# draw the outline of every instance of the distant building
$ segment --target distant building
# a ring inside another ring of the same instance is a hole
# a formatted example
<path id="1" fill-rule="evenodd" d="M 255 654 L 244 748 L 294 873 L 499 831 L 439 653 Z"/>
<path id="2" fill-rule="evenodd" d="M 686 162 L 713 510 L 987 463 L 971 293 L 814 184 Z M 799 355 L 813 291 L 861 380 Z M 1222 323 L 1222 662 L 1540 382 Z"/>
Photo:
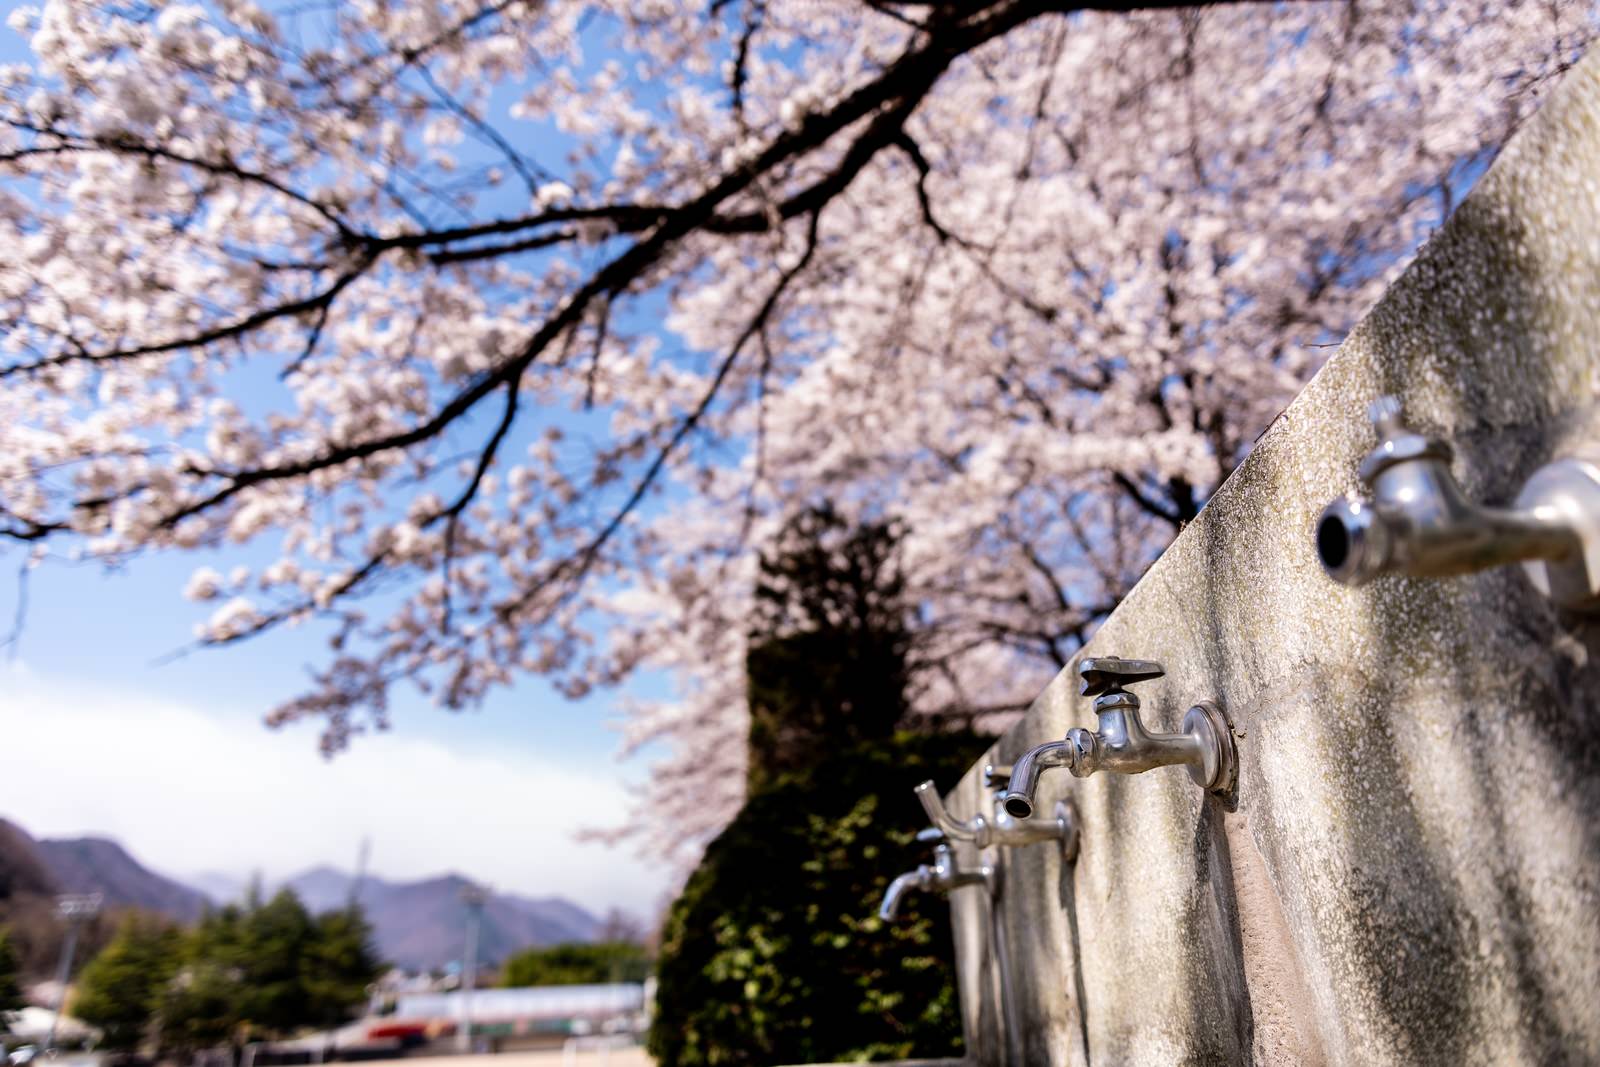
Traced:
<path id="1" fill-rule="evenodd" d="M 61 1015 L 58 1023 L 55 1009 L 30 1005 L 10 1014 L 9 1025 L 0 1017 L 0 1032 L 8 1032 L 15 1042 L 42 1044 L 51 1031 L 52 1024 L 56 1025 L 55 1035 L 58 1042 L 63 1045 L 72 1046 L 96 1039 L 99 1034 L 98 1030 L 69 1015 Z"/>
<path id="2" fill-rule="evenodd" d="M 647 1007 L 647 989 L 643 983 L 618 983 L 612 984 L 556 986 L 477 990 L 472 993 L 400 993 L 395 999 L 395 1010 L 375 1025 L 390 1033 L 412 1028 L 435 1034 L 442 1028 L 459 1025 L 470 1002 L 472 1036 L 493 1039 L 531 1038 L 579 1033 L 630 1031 L 638 1029 Z"/>

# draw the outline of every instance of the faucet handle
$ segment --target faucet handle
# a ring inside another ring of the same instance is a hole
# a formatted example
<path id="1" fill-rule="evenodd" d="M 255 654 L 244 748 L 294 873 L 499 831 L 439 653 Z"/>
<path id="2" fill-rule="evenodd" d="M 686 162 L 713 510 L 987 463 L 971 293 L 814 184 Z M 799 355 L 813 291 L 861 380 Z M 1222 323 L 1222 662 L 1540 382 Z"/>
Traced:
<path id="1" fill-rule="evenodd" d="M 1009 764 L 1001 764 L 985 763 L 983 770 L 983 784 L 985 789 L 992 790 L 998 789 L 1003 790 L 1007 788 L 1014 767 Z"/>
<path id="2" fill-rule="evenodd" d="M 1398 398 L 1388 393 L 1377 397 L 1368 405 L 1368 417 L 1381 436 L 1389 436 L 1392 432 L 1403 428 L 1402 417 L 1402 407 Z"/>
<path id="3" fill-rule="evenodd" d="M 1114 656 L 1086 658 L 1080 662 L 1078 669 L 1081 679 L 1080 696 L 1097 696 L 1108 692 L 1119 691 L 1135 683 L 1162 677 L 1165 671 L 1161 664 L 1153 661 L 1124 659 Z"/>
<path id="4" fill-rule="evenodd" d="M 1386 394 L 1376 398 L 1368 407 L 1368 415 L 1375 428 L 1379 444 L 1362 460 L 1357 473 L 1369 486 L 1377 476 L 1390 467 L 1408 460 L 1431 459 L 1446 463 L 1451 461 L 1453 453 L 1448 442 L 1418 433 L 1407 426 L 1404 420 L 1402 405 L 1396 396 Z"/>
<path id="5" fill-rule="evenodd" d="M 937 827 L 930 826 L 924 828 L 917 833 L 916 838 L 917 842 L 934 843 L 943 843 L 946 838 L 945 833 Z"/>

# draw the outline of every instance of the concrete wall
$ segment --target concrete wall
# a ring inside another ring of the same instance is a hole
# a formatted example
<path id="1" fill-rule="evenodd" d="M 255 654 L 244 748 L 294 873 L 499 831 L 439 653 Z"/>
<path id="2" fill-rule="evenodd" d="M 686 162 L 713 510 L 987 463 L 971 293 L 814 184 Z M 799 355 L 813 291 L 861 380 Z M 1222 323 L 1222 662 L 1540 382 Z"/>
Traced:
<path id="1" fill-rule="evenodd" d="M 1241 760 L 1238 810 L 1228 811 L 1173 767 L 1133 777 L 1045 775 L 1038 810 L 1071 795 L 1084 825 L 1081 858 L 1068 866 L 1048 844 L 1006 851 L 1000 914 L 1009 934 L 1009 983 L 1026 1045 L 1010 1058 L 1025 1064 L 1454 1064 L 1600 1062 L 1600 624 L 1558 616 L 1514 568 L 1453 580 L 1384 579 L 1357 591 L 1336 586 L 1319 571 L 1311 534 L 1320 507 L 1355 484 L 1355 465 L 1375 441 L 1364 408 L 1380 392 L 1400 395 L 1410 423 L 1456 444 L 1455 471 L 1476 500 L 1507 503 L 1534 467 L 1600 439 L 1600 56 L 1574 69 L 1456 213 L 1084 650 L 1164 662 L 1168 677 L 1139 687 L 1149 728 L 1174 730 L 1192 702 L 1218 700 L 1235 719 Z M 981 890 L 953 896 L 969 1044 L 977 1062 L 1003 1063 L 993 939 Z M 992 751 L 1002 763 L 1093 718 L 1069 668 Z M 961 816 L 985 807 L 978 766 L 947 798 Z"/>

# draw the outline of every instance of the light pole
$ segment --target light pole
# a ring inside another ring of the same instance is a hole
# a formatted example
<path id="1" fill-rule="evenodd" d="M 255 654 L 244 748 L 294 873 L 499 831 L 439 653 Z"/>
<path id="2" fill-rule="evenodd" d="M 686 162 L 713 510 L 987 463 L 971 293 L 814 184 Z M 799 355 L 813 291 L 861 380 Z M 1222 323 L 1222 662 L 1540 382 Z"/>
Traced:
<path id="1" fill-rule="evenodd" d="M 61 1017 L 79 930 L 82 924 L 92 919 L 99 913 L 102 902 L 102 893 L 87 894 L 65 894 L 57 897 L 57 913 L 65 921 L 67 928 L 57 971 L 57 993 L 52 1021 L 46 1039 L 45 1048 L 48 1053 L 56 1050 L 56 1036 Z"/>
<path id="2" fill-rule="evenodd" d="M 485 888 L 470 883 L 461 889 L 461 898 L 467 908 L 467 931 L 462 982 L 461 1021 L 457 1038 L 458 1052 L 467 1053 L 471 1052 L 472 1002 L 476 979 L 478 947 L 483 908 L 490 895 Z"/>

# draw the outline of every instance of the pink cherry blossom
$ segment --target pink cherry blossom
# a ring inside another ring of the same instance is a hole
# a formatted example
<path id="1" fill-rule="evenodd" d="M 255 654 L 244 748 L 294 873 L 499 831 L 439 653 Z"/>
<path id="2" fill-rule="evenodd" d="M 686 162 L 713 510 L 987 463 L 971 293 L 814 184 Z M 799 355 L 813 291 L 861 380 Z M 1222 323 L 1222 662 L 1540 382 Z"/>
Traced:
<path id="1" fill-rule="evenodd" d="M 331 644 L 314 686 L 272 718 L 322 717 L 329 751 L 384 717 L 395 684 L 413 683 L 453 710 L 535 673 L 580 694 L 648 669 L 672 676 L 672 700 L 625 702 L 625 744 L 670 741 L 634 829 L 660 848 L 691 847 L 721 825 L 742 798 L 745 628 L 757 553 L 797 506 L 828 499 L 847 514 L 900 518 L 917 636 L 914 704 L 921 713 L 1000 725 L 1035 694 L 1215 488 L 1596 32 L 1596 9 L 1583 3 L 1399 2 L 1228 4 L 1200 10 L 1108 12 L 1023 0 L 718 0 L 714 3 L 420 0 L 267 7 L 245 0 L 143 7 L 54 0 L 11 16 L 36 58 L 0 74 L 0 546 L 114 561 L 153 551 L 269 545 L 273 562 L 247 573 L 198 569 L 184 592 L 208 605 L 200 640 L 223 646 L 285 623 L 319 621 Z"/>

